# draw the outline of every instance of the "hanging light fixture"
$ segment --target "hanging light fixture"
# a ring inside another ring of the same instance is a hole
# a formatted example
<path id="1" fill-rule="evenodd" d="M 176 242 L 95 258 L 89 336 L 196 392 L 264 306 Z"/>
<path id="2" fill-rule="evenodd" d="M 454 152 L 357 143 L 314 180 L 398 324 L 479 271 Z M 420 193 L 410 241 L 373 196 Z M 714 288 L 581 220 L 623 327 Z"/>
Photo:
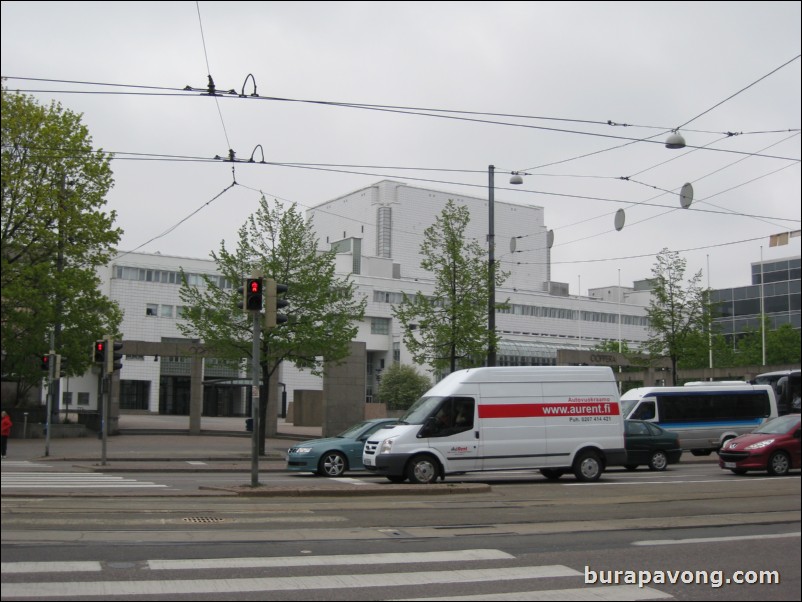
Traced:
<path id="1" fill-rule="evenodd" d="M 685 140 L 678 130 L 674 130 L 669 136 L 666 141 L 665 147 L 671 149 L 679 149 L 684 148 L 686 144 Z"/>

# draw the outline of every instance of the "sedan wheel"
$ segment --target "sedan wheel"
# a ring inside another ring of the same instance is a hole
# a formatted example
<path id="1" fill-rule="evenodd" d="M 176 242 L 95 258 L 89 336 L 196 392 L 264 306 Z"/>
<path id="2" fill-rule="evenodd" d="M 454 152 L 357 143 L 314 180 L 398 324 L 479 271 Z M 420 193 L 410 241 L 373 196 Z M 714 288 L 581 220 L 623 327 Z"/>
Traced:
<path id="1" fill-rule="evenodd" d="M 321 457 L 318 466 L 318 475 L 329 477 L 340 477 L 345 471 L 347 467 L 347 461 L 344 455 L 340 452 L 332 451 L 333 452 L 328 452 Z"/>
<path id="2" fill-rule="evenodd" d="M 790 460 L 787 454 L 781 451 L 776 452 L 770 457 L 767 468 L 769 474 L 773 476 L 784 476 L 789 472 L 790 466 Z"/>
<path id="3" fill-rule="evenodd" d="M 657 451 L 653 453 L 649 463 L 649 468 L 654 471 L 661 471 L 665 470 L 668 464 L 668 460 L 666 454 L 661 451 Z"/>

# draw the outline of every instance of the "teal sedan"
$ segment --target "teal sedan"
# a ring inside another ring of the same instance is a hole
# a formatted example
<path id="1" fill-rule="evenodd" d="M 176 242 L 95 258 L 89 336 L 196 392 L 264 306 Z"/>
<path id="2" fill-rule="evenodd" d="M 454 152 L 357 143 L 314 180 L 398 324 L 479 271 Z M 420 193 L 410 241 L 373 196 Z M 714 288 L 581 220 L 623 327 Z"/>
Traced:
<path id="1" fill-rule="evenodd" d="M 311 440 L 302 442 L 288 450 L 286 470 L 301 472 L 311 472 L 328 477 L 339 477 L 349 470 L 365 470 L 362 461 L 362 454 L 365 442 L 367 438 L 382 428 L 396 425 L 398 420 L 390 418 L 383 418 L 363 421 L 351 427 L 335 437 Z"/>
<path id="2" fill-rule="evenodd" d="M 627 463 L 625 467 L 629 470 L 634 470 L 640 465 L 647 465 L 652 471 L 664 471 L 668 465 L 679 462 L 682 454 L 682 450 L 678 435 L 667 431 L 659 426 L 649 422 L 638 420 L 625 420 L 625 444 L 627 456 Z"/>

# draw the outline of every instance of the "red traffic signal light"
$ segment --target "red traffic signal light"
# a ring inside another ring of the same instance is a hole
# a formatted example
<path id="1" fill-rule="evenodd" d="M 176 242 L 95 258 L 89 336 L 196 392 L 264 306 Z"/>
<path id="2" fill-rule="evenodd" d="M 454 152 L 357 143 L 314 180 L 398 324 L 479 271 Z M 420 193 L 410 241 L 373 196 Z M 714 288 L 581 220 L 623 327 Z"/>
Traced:
<path id="1" fill-rule="evenodd" d="M 245 293 L 246 297 L 245 302 L 245 309 L 249 311 L 261 311 L 263 306 L 263 280 L 260 278 L 249 278 L 246 282 Z"/>
<path id="2" fill-rule="evenodd" d="M 40 368 L 44 371 L 49 371 L 50 369 L 50 356 L 51 355 L 47 354 L 46 355 L 42 355 L 40 358 Z"/>
<path id="3" fill-rule="evenodd" d="M 105 361 L 106 341 L 104 340 L 98 340 L 94 342 L 93 355 L 93 362 L 98 363 L 102 365 Z"/>

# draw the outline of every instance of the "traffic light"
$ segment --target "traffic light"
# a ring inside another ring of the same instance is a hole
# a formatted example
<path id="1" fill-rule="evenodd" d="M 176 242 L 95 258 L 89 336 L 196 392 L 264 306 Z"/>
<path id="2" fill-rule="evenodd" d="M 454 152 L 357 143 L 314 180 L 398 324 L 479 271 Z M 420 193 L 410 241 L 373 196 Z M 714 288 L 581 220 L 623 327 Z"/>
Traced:
<path id="1" fill-rule="evenodd" d="M 267 300 L 265 311 L 265 328 L 270 329 L 274 328 L 279 324 L 285 323 L 289 320 L 286 315 L 278 313 L 278 309 L 283 308 L 288 306 L 288 301 L 277 296 L 287 292 L 288 288 L 287 284 L 278 284 L 272 279 L 267 279 L 265 287 Z"/>
<path id="2" fill-rule="evenodd" d="M 105 357 L 105 370 L 106 374 L 110 374 L 115 371 L 121 369 L 122 365 L 121 361 L 123 356 L 122 353 L 118 353 L 123 348 L 123 342 L 116 342 L 112 339 L 108 339 Z"/>
<path id="3" fill-rule="evenodd" d="M 246 309 L 249 311 L 261 311 L 263 307 L 263 282 L 262 278 L 250 278 L 246 280 Z"/>
<path id="4" fill-rule="evenodd" d="M 98 340 L 94 342 L 93 351 L 93 362 L 102 366 L 106 365 L 105 364 L 106 347 L 107 343 L 105 340 Z"/>
<path id="5" fill-rule="evenodd" d="M 242 299 L 238 304 L 238 307 L 246 311 L 261 311 L 263 307 L 263 278 L 248 278 L 244 280 L 244 285 L 237 290 Z"/>
<path id="6" fill-rule="evenodd" d="M 44 371 L 50 372 L 50 361 L 51 357 L 49 353 L 44 355 L 40 356 L 40 368 Z"/>

